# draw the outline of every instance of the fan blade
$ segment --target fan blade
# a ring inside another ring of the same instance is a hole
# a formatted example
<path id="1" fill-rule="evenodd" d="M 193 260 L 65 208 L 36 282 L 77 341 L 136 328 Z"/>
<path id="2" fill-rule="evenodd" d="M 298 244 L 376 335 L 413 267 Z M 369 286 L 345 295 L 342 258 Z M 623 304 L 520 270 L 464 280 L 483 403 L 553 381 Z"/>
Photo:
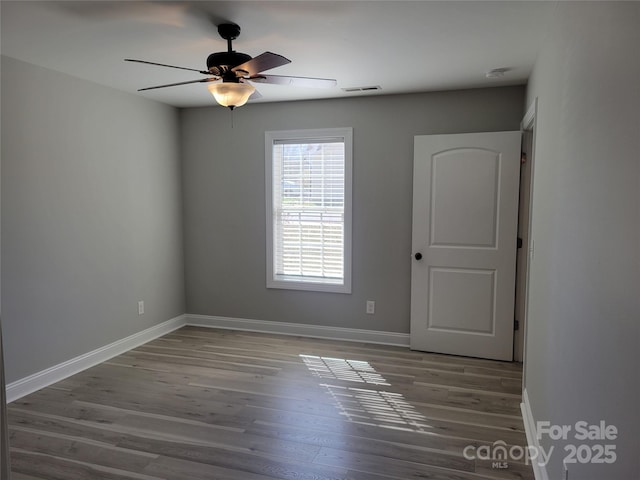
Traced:
<path id="1" fill-rule="evenodd" d="M 256 75 L 261 72 L 280 66 L 290 63 L 292 61 L 280 55 L 270 52 L 265 52 L 240 65 L 234 67 L 230 70 L 236 72 L 240 71 L 245 72 L 250 76 Z"/>
<path id="2" fill-rule="evenodd" d="M 185 67 L 176 66 L 164 64 L 152 62 L 142 60 L 132 59 L 123 59 L 125 60 L 123 61 L 140 63 L 152 65 L 172 68 L 184 70 L 197 72 L 200 73 L 207 75 L 211 74 L 211 72 L 203 70 L 199 70 Z"/>
<path id="3" fill-rule="evenodd" d="M 138 91 L 143 91 L 162 88 L 183 85 L 197 83 L 203 83 L 215 81 L 219 79 L 220 78 L 214 77 L 212 78 L 201 79 L 195 80 L 182 82 L 167 84 L 139 89 Z"/>
<path id="4" fill-rule="evenodd" d="M 251 96 L 249 97 L 249 101 L 253 100 L 257 100 L 258 99 L 263 98 L 263 97 L 258 90 L 255 90 Z"/>
<path id="5" fill-rule="evenodd" d="M 260 83 L 295 86 L 297 87 L 320 88 L 329 88 L 337 85 L 337 81 L 333 79 L 311 78 L 305 77 L 279 76 L 273 75 L 263 75 L 261 74 L 246 78 L 252 82 Z"/>

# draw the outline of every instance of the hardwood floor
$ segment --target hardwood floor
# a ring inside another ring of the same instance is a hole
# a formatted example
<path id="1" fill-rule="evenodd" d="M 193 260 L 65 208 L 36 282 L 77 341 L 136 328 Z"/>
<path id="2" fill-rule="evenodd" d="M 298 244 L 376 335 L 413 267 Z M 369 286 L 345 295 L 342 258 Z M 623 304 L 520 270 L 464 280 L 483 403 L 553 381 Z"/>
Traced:
<path id="1" fill-rule="evenodd" d="M 395 347 L 192 327 L 183 328 L 8 405 L 13 480 L 97 480 L 101 479 L 176 480 L 277 480 L 357 480 L 422 479 L 445 480 L 534 479 L 531 468 L 523 461 L 508 460 L 508 468 L 494 468 L 491 460 L 466 459 L 462 451 L 495 447 L 494 442 L 506 442 L 507 448 L 527 445 L 520 413 L 521 370 L 520 365 L 411 351 Z"/>

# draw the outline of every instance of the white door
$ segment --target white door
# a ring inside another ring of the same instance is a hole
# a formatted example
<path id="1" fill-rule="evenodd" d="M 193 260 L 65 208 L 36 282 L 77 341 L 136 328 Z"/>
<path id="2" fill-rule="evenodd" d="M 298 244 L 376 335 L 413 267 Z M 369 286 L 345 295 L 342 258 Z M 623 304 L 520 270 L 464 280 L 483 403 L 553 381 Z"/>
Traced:
<path id="1" fill-rule="evenodd" d="M 413 199 L 413 243 L 411 313 L 411 349 L 511 361 L 513 348 L 514 305 L 520 151 L 521 132 L 496 132 L 491 133 L 415 136 Z"/>

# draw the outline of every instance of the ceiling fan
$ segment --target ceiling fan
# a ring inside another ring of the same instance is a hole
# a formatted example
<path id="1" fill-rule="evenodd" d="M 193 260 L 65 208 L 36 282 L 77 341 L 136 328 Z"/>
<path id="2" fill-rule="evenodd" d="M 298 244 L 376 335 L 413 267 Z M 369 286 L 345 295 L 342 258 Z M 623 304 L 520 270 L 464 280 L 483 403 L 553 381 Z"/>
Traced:
<path id="1" fill-rule="evenodd" d="M 261 96 L 250 82 L 307 87 L 326 88 L 337 85 L 336 80 L 332 79 L 269 75 L 265 75 L 263 72 L 292 62 L 283 56 L 270 52 L 265 52 L 255 57 L 233 50 L 231 42 L 239 36 L 241 29 L 237 24 L 223 23 L 218 26 L 218 32 L 223 39 L 227 40 L 227 51 L 213 53 L 209 55 L 206 62 L 208 70 L 202 70 L 133 59 L 124 59 L 128 61 L 197 72 L 209 76 L 205 78 L 144 88 L 137 90 L 142 91 L 196 83 L 210 83 L 208 89 L 219 104 L 232 109 L 243 105 L 251 98 L 260 98 Z"/>

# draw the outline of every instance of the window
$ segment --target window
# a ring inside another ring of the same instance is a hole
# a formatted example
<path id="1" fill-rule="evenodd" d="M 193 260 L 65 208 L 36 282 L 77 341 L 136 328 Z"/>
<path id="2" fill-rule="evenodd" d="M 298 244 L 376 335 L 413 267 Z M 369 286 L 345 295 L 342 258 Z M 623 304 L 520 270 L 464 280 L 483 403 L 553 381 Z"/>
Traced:
<path id="1" fill-rule="evenodd" d="M 267 287 L 345 293 L 351 293 L 351 185 L 352 163 L 352 129 L 348 128 L 314 130 L 274 131 L 265 133 L 267 229 Z"/>

